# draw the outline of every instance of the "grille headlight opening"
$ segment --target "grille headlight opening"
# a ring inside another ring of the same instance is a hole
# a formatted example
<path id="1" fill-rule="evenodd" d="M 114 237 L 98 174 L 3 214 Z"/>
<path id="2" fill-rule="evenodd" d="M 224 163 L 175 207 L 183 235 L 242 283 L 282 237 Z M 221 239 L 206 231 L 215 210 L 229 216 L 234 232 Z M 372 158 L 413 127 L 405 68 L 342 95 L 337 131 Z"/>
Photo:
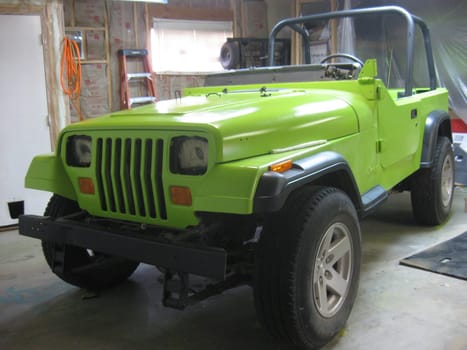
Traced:
<path id="1" fill-rule="evenodd" d="M 176 137 L 171 140 L 170 153 L 170 169 L 172 173 L 188 175 L 202 175 L 207 172 L 208 160 L 208 141 L 204 138 L 196 136 L 191 137 L 187 136 L 179 136 L 181 137 Z"/>
<path id="2" fill-rule="evenodd" d="M 67 138 L 66 157 L 67 165 L 77 167 L 89 167 L 91 163 L 92 155 L 92 140 L 90 136 L 80 135 L 75 135 Z"/>

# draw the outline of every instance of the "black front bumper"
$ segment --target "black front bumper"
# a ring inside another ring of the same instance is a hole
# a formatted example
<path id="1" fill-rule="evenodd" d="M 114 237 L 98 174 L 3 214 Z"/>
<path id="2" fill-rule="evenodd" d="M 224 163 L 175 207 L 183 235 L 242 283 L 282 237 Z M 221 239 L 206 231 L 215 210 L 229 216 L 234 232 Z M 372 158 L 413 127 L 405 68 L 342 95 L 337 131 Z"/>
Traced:
<path id="1" fill-rule="evenodd" d="M 64 218 L 54 219 L 48 217 L 29 215 L 22 215 L 19 219 L 19 234 L 57 243 L 71 245 L 94 250 L 106 254 L 118 256 L 168 269 L 177 272 L 189 273 L 221 280 L 225 278 L 227 255 L 226 251 L 220 248 L 196 246 L 192 245 L 166 242 L 153 237 L 149 234 L 112 230 L 99 226 Z"/>

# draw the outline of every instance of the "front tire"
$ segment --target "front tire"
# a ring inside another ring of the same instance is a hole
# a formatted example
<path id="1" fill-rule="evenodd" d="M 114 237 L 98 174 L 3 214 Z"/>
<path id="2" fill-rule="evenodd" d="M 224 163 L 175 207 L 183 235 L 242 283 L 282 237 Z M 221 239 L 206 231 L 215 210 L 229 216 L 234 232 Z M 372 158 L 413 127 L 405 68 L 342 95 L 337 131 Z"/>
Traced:
<path id="1" fill-rule="evenodd" d="M 45 258 L 49 266 L 56 275 L 64 281 L 78 287 L 93 290 L 100 290 L 120 283 L 126 280 L 135 270 L 138 267 L 139 263 L 122 258 L 108 255 L 71 245 L 66 245 L 48 241 L 42 241 L 42 247 Z M 53 195 L 45 211 L 45 216 L 56 218 L 71 214 L 80 211 L 78 204 L 74 201 L 68 199 L 57 195 Z M 65 262 L 65 267 L 60 268 L 60 262 Z"/>
<path id="2" fill-rule="evenodd" d="M 360 230 L 356 211 L 352 202 L 346 194 L 335 188 L 311 187 L 292 195 L 281 212 L 266 223 L 258 245 L 254 291 L 255 305 L 259 319 L 271 334 L 286 343 L 291 343 L 304 349 L 313 349 L 321 347 L 332 339 L 344 326 L 349 316 L 357 294 L 361 261 L 361 245 Z"/>
<path id="3" fill-rule="evenodd" d="M 449 215 L 452 205 L 454 190 L 454 156 L 450 141 L 447 137 L 440 137 L 437 143 L 432 167 L 427 169 L 420 169 L 415 175 L 412 182 L 411 195 L 411 200 L 414 217 L 418 223 L 426 225 L 437 225 L 443 223 Z"/>

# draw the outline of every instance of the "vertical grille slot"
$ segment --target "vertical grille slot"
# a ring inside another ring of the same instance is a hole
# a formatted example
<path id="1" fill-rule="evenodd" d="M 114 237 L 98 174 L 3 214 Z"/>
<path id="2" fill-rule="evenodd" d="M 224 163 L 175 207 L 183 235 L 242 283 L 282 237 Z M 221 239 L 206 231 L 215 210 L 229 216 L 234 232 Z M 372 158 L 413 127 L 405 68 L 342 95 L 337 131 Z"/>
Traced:
<path id="1" fill-rule="evenodd" d="M 106 140 L 104 151 L 104 172 L 105 176 L 104 177 L 106 184 L 110 210 L 116 213 L 116 207 L 114 195 L 113 190 L 112 176 L 111 172 L 112 164 L 112 139 L 108 138 Z"/>
<path id="2" fill-rule="evenodd" d="M 135 184 L 136 194 L 136 200 L 138 207 L 140 216 L 145 216 L 146 214 L 145 205 L 143 196 L 143 192 L 141 178 L 141 168 L 142 148 L 142 144 L 141 139 L 136 139 L 135 145 L 134 160 L 133 175 L 133 179 Z"/>
<path id="3" fill-rule="evenodd" d="M 101 209 L 105 211 L 109 211 L 129 215 L 138 215 L 153 218 L 167 219 L 167 213 L 162 176 L 163 170 L 164 139 L 138 138 L 97 138 L 96 149 L 96 179 Z"/>
<path id="4" fill-rule="evenodd" d="M 154 196 L 154 192 L 152 184 L 151 177 L 153 163 L 152 161 L 154 152 L 153 151 L 153 141 L 150 139 L 146 139 L 145 144 L 144 168 L 144 180 L 145 186 L 147 190 L 148 208 L 150 217 L 155 218 L 156 216 L 156 210 L 154 200 L 155 200 Z"/>
<path id="5" fill-rule="evenodd" d="M 163 168 L 163 155 L 164 151 L 163 146 L 163 142 L 162 138 L 157 140 L 156 161 L 156 188 L 160 215 L 161 219 L 167 219 L 167 215 L 165 201 L 164 191 L 162 178 Z"/>
<path id="6" fill-rule="evenodd" d="M 100 137 L 97 141 L 96 154 L 96 176 L 97 182 L 100 201 L 102 210 L 106 211 L 107 209 L 106 199 L 103 182 L 102 175 L 102 163 L 103 145 L 103 141 Z"/>
<path id="7" fill-rule="evenodd" d="M 126 213 L 125 202 L 123 191 L 123 188 L 121 175 L 122 145 L 122 139 L 118 138 L 115 143 L 114 167 L 114 171 L 115 185 L 116 195 L 118 202 L 118 206 L 121 213 Z"/>
<path id="8" fill-rule="evenodd" d="M 127 138 L 125 141 L 124 162 L 124 173 L 125 187 L 125 191 L 127 198 L 129 209 L 130 214 L 136 215 L 135 206 L 133 195 L 132 183 L 130 174 L 131 172 L 131 162 L 132 144 L 131 139 Z"/>

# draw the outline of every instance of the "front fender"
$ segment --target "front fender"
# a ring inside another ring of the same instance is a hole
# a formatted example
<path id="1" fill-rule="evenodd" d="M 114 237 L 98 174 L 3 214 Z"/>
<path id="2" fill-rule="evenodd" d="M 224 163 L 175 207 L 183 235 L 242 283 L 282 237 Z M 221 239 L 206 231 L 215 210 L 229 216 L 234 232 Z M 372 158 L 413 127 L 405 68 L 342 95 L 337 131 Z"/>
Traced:
<path id="1" fill-rule="evenodd" d="M 46 155 L 40 155 L 33 158 L 26 175 L 25 182 L 25 187 L 33 189 L 51 192 L 76 201 L 76 194 L 67 175 L 64 170 L 60 158 L 53 154 L 48 154 Z"/>
<path id="2" fill-rule="evenodd" d="M 345 159 L 340 154 L 330 151 L 326 151 L 294 162 L 293 168 L 285 173 L 278 173 L 270 171 L 263 174 L 258 185 L 254 200 L 254 212 L 259 213 L 273 212 L 280 210 L 291 192 L 305 185 L 327 176 L 333 173 L 344 173 L 348 183 L 346 187 L 346 191 L 353 200 L 358 210 L 363 207 L 360 197 L 358 195 L 358 188 L 352 174 L 350 167 Z"/>

